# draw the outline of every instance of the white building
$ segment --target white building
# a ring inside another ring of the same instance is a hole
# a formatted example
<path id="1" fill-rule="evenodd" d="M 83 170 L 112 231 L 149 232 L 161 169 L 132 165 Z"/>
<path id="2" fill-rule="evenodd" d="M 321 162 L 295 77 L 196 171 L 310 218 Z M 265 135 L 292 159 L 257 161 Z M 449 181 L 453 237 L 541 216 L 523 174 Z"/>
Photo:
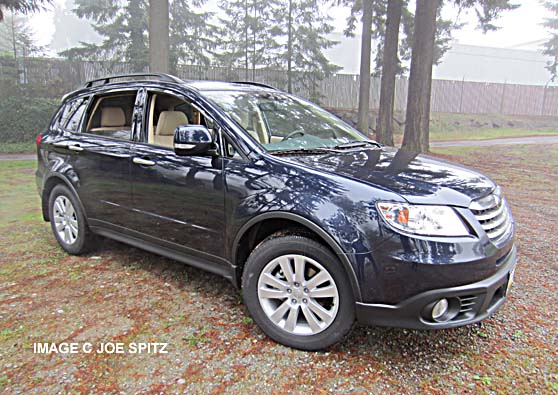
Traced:
<path id="1" fill-rule="evenodd" d="M 497 48 L 459 44 L 454 42 L 451 49 L 445 54 L 440 64 L 434 68 L 433 75 L 434 79 L 460 80 L 482 82 L 491 82 L 533 85 L 545 85 L 549 82 L 551 75 L 545 67 L 552 59 L 543 55 L 540 50 L 543 40 L 534 42 L 519 44 L 509 48 Z M 331 62 L 342 67 L 340 73 L 349 74 L 359 74 L 361 36 L 347 37 L 340 33 L 333 33 L 329 37 L 340 43 L 325 52 Z M 375 49 L 374 42 L 372 48 Z"/>

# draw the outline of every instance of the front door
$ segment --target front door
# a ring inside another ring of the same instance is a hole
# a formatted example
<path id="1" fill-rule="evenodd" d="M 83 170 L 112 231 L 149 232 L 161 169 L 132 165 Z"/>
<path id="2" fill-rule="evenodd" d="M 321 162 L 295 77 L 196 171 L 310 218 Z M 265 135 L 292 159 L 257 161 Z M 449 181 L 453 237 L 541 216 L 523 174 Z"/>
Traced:
<path id="1" fill-rule="evenodd" d="M 134 220 L 130 227 L 144 235 L 151 241 L 207 259 L 224 258 L 224 214 L 223 161 L 219 158 L 208 156 L 195 156 L 183 157 L 175 155 L 172 145 L 174 130 L 181 124 L 205 124 L 205 119 L 199 110 L 184 98 L 166 93 L 150 92 L 145 108 L 147 114 L 142 141 L 135 144 L 132 150 L 131 176 L 134 211 Z"/>

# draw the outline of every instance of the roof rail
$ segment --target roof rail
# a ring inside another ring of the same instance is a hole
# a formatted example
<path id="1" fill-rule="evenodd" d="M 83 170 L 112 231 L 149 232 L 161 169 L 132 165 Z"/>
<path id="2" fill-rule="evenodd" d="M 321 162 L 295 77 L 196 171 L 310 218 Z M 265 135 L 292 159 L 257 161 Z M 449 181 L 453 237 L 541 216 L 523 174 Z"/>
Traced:
<path id="1" fill-rule="evenodd" d="M 250 85 L 262 87 L 271 89 L 276 90 L 276 88 L 272 86 L 263 83 L 248 81 L 234 81 L 231 83 L 239 84 Z"/>
<path id="2" fill-rule="evenodd" d="M 102 85 L 107 84 L 116 79 L 135 79 L 139 80 L 146 79 L 145 77 L 152 77 L 160 79 L 162 81 L 178 83 L 183 83 L 184 81 L 172 75 L 163 73 L 131 73 L 133 74 L 128 74 L 109 76 L 91 80 L 84 83 L 83 88 L 89 88 L 93 86 L 97 82 L 102 82 L 96 85 Z"/>

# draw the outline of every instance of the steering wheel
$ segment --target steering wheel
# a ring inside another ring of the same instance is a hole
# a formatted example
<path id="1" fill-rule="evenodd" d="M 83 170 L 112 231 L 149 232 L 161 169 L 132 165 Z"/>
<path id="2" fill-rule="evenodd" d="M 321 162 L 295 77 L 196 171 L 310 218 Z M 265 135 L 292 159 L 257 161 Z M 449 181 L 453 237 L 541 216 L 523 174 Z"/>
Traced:
<path id="1" fill-rule="evenodd" d="M 282 142 L 292 138 L 297 135 L 304 136 L 304 134 L 303 130 L 299 129 L 298 129 L 289 133 L 281 140 Z"/>

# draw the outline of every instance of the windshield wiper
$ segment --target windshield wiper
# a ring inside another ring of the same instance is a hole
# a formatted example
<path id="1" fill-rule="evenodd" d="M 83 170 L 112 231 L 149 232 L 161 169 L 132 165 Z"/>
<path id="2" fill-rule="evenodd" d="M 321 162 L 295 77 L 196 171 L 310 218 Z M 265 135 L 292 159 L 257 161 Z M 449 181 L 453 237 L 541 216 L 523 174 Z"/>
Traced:
<path id="1" fill-rule="evenodd" d="M 374 141 L 364 140 L 362 141 L 352 141 L 335 146 L 333 149 L 344 149 L 359 148 L 367 146 L 373 146 L 379 148 L 383 147 L 382 146 L 382 145 Z"/>
<path id="2" fill-rule="evenodd" d="M 332 150 L 328 148 L 299 148 L 295 149 L 272 150 L 268 153 L 275 155 L 293 155 L 302 154 L 307 155 L 324 154 L 328 154 L 332 152 Z"/>

